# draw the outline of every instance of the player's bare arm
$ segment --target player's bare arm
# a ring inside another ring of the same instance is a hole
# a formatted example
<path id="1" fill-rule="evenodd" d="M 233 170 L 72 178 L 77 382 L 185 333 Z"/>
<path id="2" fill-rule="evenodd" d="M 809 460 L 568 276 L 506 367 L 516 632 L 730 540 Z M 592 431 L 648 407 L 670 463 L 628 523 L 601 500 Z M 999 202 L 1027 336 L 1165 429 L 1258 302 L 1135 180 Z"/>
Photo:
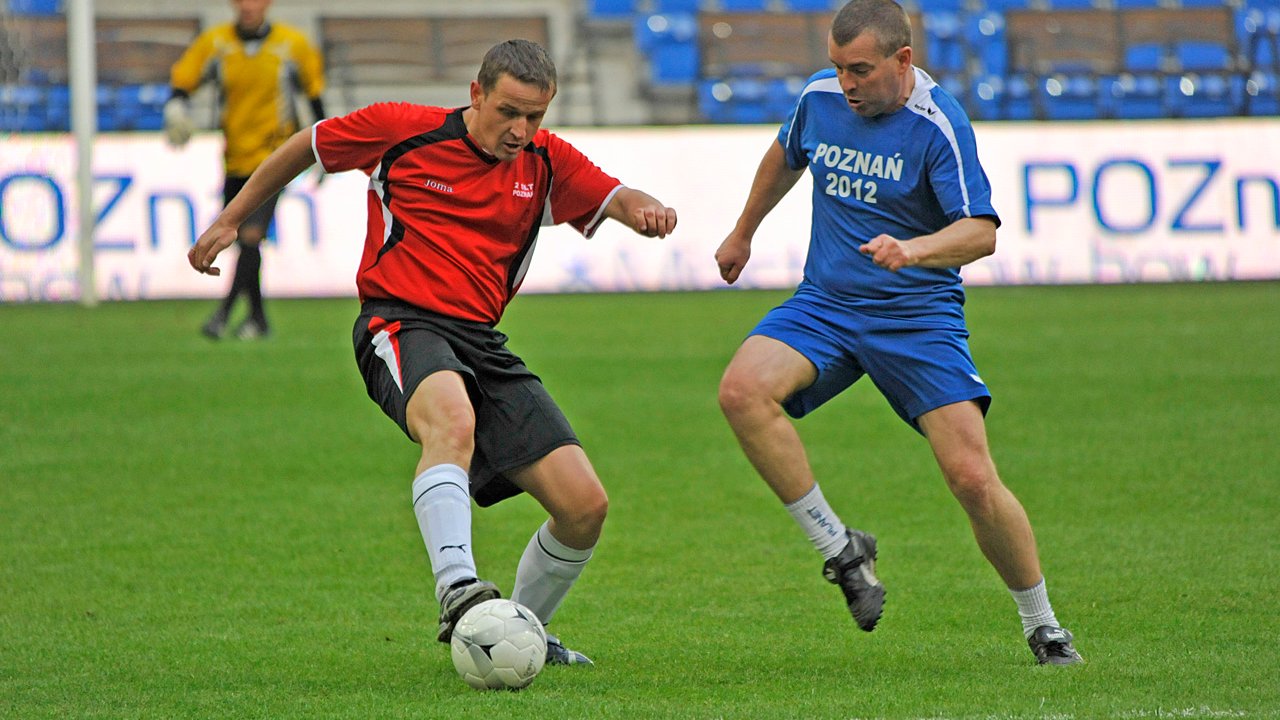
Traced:
<path id="1" fill-rule="evenodd" d="M 284 187 L 299 174 L 316 162 L 311 143 L 311 127 L 299 131 L 268 157 L 252 174 L 242 190 L 227 205 L 189 251 L 188 258 L 190 265 L 199 272 L 215 276 L 220 275 L 220 269 L 212 266 L 218 254 L 235 242 L 239 227 L 250 214 Z"/>
<path id="2" fill-rule="evenodd" d="M 624 187 L 615 194 L 605 209 L 606 216 L 624 224 L 637 233 L 645 236 L 662 238 L 673 231 L 677 223 L 677 215 L 674 208 L 667 207 L 654 198 L 641 191 Z"/>
<path id="3" fill-rule="evenodd" d="M 914 266 L 938 268 L 959 267 L 994 253 L 996 241 L 996 224 L 989 217 L 963 218 L 935 233 L 901 241 L 888 235 L 879 235 L 863 245 L 859 251 L 870 256 L 877 265 L 894 272 L 904 267 Z"/>
<path id="4" fill-rule="evenodd" d="M 734 228 L 716 251 L 715 258 L 723 279 L 730 285 L 737 280 L 750 257 L 751 242 L 755 232 L 765 217 L 797 182 L 804 171 L 791 169 L 787 166 L 783 147 L 775 140 L 766 152 L 758 168 L 744 208 Z"/>

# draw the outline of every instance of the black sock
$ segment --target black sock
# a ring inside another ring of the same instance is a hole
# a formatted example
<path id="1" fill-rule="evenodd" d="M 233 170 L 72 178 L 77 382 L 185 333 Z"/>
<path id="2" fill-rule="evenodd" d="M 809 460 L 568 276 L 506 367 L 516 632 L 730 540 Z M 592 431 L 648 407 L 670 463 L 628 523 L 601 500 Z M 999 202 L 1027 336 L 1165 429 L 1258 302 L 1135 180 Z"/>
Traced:
<path id="1" fill-rule="evenodd" d="M 249 317 L 258 322 L 265 325 L 265 317 L 260 279 L 261 261 L 261 254 L 260 247 L 256 244 L 251 245 L 241 243 L 239 257 L 237 262 L 233 287 L 233 292 L 242 292 L 247 295 L 250 304 Z"/>

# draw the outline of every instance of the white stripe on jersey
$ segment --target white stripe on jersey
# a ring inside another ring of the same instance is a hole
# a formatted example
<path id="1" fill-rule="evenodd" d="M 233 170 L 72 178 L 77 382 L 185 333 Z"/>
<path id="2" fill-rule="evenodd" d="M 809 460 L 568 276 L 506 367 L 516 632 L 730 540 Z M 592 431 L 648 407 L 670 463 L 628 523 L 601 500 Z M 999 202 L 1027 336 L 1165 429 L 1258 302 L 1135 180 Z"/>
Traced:
<path id="1" fill-rule="evenodd" d="M 949 143 L 957 166 L 958 180 L 963 199 L 963 211 L 966 217 L 972 217 L 967 186 L 965 180 L 965 167 L 953 126 L 948 118 L 935 103 L 930 91 L 937 83 L 924 71 L 913 67 L 915 74 L 915 86 L 906 108 L 937 126 Z"/>
<path id="2" fill-rule="evenodd" d="M 375 355 L 382 359 L 388 368 L 398 388 L 403 392 L 403 386 L 399 363 L 392 340 L 391 336 L 385 329 L 378 332 L 371 341 L 375 349 Z"/>
<path id="3" fill-rule="evenodd" d="M 394 218 L 390 211 L 388 203 L 385 195 L 386 191 L 386 182 L 377 180 L 383 169 L 383 165 L 380 164 L 377 171 L 370 175 L 370 179 L 369 188 L 374 191 L 378 198 L 382 216 L 382 244 L 385 246 L 389 239 L 389 236 L 394 222 Z"/>
<path id="4" fill-rule="evenodd" d="M 843 91 L 840 86 L 838 79 L 833 77 L 818 80 L 810 83 L 803 89 L 799 100 L 796 105 L 797 110 L 799 108 L 804 96 L 812 92 L 824 92 L 838 94 L 843 96 Z M 795 129 L 797 124 L 793 115 L 790 120 L 787 144 L 789 148 L 794 138 Z"/>

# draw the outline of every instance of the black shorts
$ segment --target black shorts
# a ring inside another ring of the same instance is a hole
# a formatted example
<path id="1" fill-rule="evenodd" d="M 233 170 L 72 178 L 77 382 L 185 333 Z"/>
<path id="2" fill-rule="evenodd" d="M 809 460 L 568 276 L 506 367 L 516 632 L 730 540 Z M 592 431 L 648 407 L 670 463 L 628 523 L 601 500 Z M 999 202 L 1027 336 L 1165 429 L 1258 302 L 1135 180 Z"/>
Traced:
<path id="1" fill-rule="evenodd" d="M 281 193 L 276 193 L 248 216 L 241 226 L 252 226 L 261 228 L 263 237 L 265 237 L 274 216 L 275 209 Z M 224 206 L 242 190 L 248 179 L 246 176 L 233 176 L 229 175 L 225 177 L 223 192 L 223 202 Z"/>
<path id="2" fill-rule="evenodd" d="M 485 507 L 522 492 L 504 473 L 531 463 L 564 445 L 581 445 L 569 423 L 538 378 L 506 346 L 507 336 L 486 324 L 447 318 L 397 301 L 375 300 L 364 303 L 353 330 L 354 351 L 370 397 L 409 435 L 406 419 L 407 402 L 423 379 L 436 371 L 453 370 L 463 377 L 476 414 L 475 447 L 470 470 L 470 491 L 478 505 Z"/>

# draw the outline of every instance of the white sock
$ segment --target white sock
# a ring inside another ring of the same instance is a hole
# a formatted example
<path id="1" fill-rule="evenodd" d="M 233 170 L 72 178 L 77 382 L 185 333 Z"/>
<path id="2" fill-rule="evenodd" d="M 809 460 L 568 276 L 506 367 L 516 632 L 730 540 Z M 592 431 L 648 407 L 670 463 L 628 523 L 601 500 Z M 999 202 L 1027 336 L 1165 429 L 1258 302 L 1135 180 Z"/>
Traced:
<path id="1" fill-rule="evenodd" d="M 797 501 L 784 506 L 806 533 L 813 544 L 826 560 L 838 555 L 847 543 L 846 527 L 826 501 L 816 482 L 813 488 Z"/>
<path id="2" fill-rule="evenodd" d="M 541 621 L 544 625 L 549 623 L 563 600 L 591 557 L 593 548 L 583 550 L 567 547 L 550 533 L 548 521 L 539 527 L 530 540 L 519 562 L 511 599 L 529 608 Z"/>
<path id="3" fill-rule="evenodd" d="M 436 583 L 436 596 L 439 601 L 448 587 L 458 581 L 477 578 L 471 538 L 471 500 L 467 489 L 469 484 L 467 474 L 460 466 L 449 464 L 440 464 L 424 470 L 413 482 L 413 507 L 429 556 Z"/>
<path id="4" fill-rule="evenodd" d="M 1048 599 L 1045 579 L 1042 579 L 1038 584 L 1025 590 L 1009 590 L 1017 604 L 1023 627 L 1025 637 L 1029 639 L 1037 628 L 1045 625 L 1058 626 L 1058 622 Z"/>

